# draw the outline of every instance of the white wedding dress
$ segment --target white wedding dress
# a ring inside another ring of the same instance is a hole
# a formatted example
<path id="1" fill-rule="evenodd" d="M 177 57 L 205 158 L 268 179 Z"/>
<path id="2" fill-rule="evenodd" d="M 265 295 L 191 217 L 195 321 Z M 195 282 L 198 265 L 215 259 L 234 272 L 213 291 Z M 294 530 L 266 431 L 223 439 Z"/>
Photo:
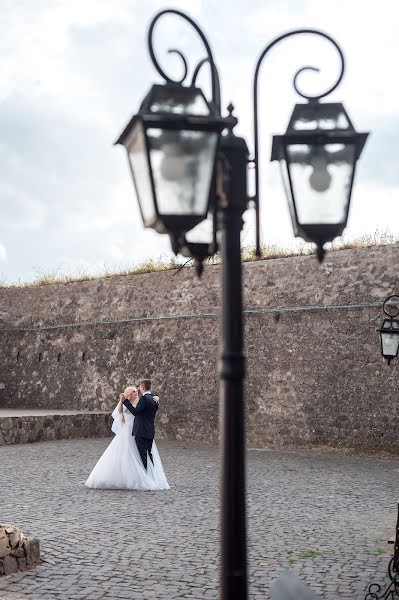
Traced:
<path id="1" fill-rule="evenodd" d="M 112 427 L 115 436 L 98 461 L 85 483 L 86 487 L 101 489 L 159 490 L 166 490 L 170 488 L 166 479 L 158 451 L 154 440 L 152 447 L 152 454 L 154 461 L 154 466 L 148 456 L 147 471 L 145 470 L 132 432 L 134 417 L 124 405 L 123 412 L 125 422 L 122 421 L 122 413 L 119 413 L 117 407 L 113 411 L 112 416 L 114 420 Z"/>

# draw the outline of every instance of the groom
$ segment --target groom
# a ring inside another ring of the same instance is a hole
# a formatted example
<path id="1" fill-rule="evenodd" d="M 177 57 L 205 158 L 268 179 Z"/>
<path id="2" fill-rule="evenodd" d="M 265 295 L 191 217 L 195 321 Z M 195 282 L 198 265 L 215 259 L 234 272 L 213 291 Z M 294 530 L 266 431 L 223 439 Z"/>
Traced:
<path id="1" fill-rule="evenodd" d="M 123 402 L 126 407 L 135 417 L 132 434 L 135 438 L 138 449 L 145 469 L 147 470 L 147 452 L 153 465 L 154 463 L 151 451 L 155 433 L 155 424 L 154 426 L 155 415 L 158 409 L 158 402 L 154 400 L 154 396 L 151 391 L 151 381 L 145 378 L 140 384 L 139 388 L 141 395 L 140 399 L 135 408 L 126 398 Z"/>

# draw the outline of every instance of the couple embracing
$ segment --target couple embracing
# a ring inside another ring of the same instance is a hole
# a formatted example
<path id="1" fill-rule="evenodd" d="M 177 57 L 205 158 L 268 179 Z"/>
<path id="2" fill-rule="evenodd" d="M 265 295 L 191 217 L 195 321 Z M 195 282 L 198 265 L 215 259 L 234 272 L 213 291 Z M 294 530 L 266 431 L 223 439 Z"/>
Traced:
<path id="1" fill-rule="evenodd" d="M 158 490 L 169 489 L 160 458 L 154 439 L 155 433 L 155 416 L 158 409 L 159 397 L 151 393 L 151 380 L 145 379 L 140 384 L 139 388 L 141 395 L 140 399 L 136 386 L 128 386 L 119 397 L 119 401 L 112 414 L 114 421 L 111 429 L 115 434 L 114 438 L 98 461 L 86 482 L 86 487 L 105 489 Z"/>

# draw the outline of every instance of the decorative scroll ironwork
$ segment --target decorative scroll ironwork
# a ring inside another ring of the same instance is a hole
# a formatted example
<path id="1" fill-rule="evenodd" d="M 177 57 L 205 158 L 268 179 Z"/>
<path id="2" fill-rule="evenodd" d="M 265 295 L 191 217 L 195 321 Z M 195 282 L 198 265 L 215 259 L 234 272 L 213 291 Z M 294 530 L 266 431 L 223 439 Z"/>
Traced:
<path id="1" fill-rule="evenodd" d="M 183 12 L 173 9 L 167 9 L 158 13 L 151 22 L 148 33 L 148 45 L 150 56 L 155 68 L 167 83 L 183 84 L 187 77 L 188 73 L 188 63 L 184 55 L 181 51 L 174 48 L 167 51 L 170 53 L 174 53 L 181 57 L 184 69 L 184 75 L 179 79 L 174 79 L 167 75 L 160 65 L 156 57 L 154 49 L 153 40 L 154 28 L 159 19 L 166 14 L 172 14 L 180 17 L 187 21 L 196 31 L 204 44 L 206 52 L 206 57 L 199 62 L 194 71 L 193 79 L 191 85 L 195 83 L 196 78 L 200 69 L 207 61 L 210 64 L 212 92 L 212 101 L 220 113 L 220 83 L 216 66 L 214 61 L 212 52 L 210 46 L 206 37 L 196 22 Z"/>
<path id="2" fill-rule="evenodd" d="M 388 586 L 384 589 L 378 584 L 374 583 L 369 586 L 368 592 L 365 597 L 365 600 L 397 600 L 399 597 L 399 581 L 391 581 Z"/>
<path id="3" fill-rule="evenodd" d="M 310 66 L 303 67 L 297 71 L 293 79 L 293 85 L 296 92 L 302 97 L 310 101 L 316 101 L 330 94 L 337 88 L 341 81 L 344 74 L 345 66 L 344 56 L 339 46 L 335 40 L 325 33 L 318 30 L 310 29 L 298 29 L 283 34 L 270 43 L 263 51 L 260 56 L 257 63 L 254 76 L 253 91 L 254 132 L 254 157 L 253 162 L 255 169 L 255 194 L 256 224 L 256 252 L 257 256 L 261 256 L 260 245 L 260 225 L 259 202 L 260 193 L 259 176 L 259 145 L 258 124 L 259 120 L 258 115 L 258 84 L 260 67 L 266 54 L 279 42 L 289 37 L 300 34 L 310 34 L 319 36 L 328 40 L 336 49 L 339 55 L 341 66 L 341 71 L 335 83 L 323 93 L 316 95 L 311 95 L 303 93 L 298 86 L 298 78 L 303 71 L 311 70 L 319 73 L 320 69 Z"/>
<path id="4" fill-rule="evenodd" d="M 397 317 L 399 314 L 399 296 L 398 294 L 394 294 L 386 298 L 383 304 L 383 311 L 388 317 L 393 318 Z"/>
<path id="5" fill-rule="evenodd" d="M 399 600 L 399 502 L 398 504 L 398 512 L 395 535 L 394 542 L 394 554 L 388 565 L 388 575 L 391 582 L 384 588 L 380 585 L 376 583 L 372 583 L 369 588 L 364 600 Z"/>

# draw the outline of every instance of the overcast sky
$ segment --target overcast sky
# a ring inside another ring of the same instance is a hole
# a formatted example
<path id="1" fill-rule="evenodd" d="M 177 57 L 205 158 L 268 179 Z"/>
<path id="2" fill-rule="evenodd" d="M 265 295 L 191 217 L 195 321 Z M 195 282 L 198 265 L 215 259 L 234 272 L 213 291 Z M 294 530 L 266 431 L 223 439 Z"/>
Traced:
<path id="1" fill-rule="evenodd" d="M 236 131 L 247 138 L 249 148 L 253 148 L 252 82 L 255 63 L 261 51 L 273 38 L 295 27 L 319 28 L 333 36 L 343 48 L 347 65 L 344 81 L 331 98 L 344 103 L 358 131 L 371 131 L 356 176 L 348 236 L 388 229 L 399 236 L 399 77 L 398 73 L 399 39 L 397 28 L 399 10 L 397 0 L 323 0 L 184 0 L 173 3 L 155 0 L 0 0 L 0 279 L 8 281 L 29 280 L 37 274 L 68 273 L 137 264 L 149 257 L 170 256 L 169 238 L 143 229 L 123 149 L 112 145 L 154 81 L 160 81 L 147 54 L 146 30 L 155 12 L 168 6 L 182 9 L 199 22 L 210 42 L 221 76 L 223 105 L 233 102 L 241 122 Z M 335 79 L 339 63 L 334 49 L 324 42 L 306 35 L 280 43 L 266 58 L 261 75 L 260 117 L 262 204 L 262 230 L 264 241 L 284 246 L 294 241 L 276 163 L 269 164 L 271 134 L 284 132 L 296 98 L 291 82 L 295 71 L 306 64 L 321 67 L 321 74 L 304 74 L 301 87 L 318 92 Z M 166 54 L 167 47 L 180 47 L 194 63 L 204 55 L 200 41 L 184 22 L 168 17 L 156 29 L 156 45 L 165 68 L 177 74 L 181 66 L 176 56 Z M 244 243 L 253 242 L 253 215 L 247 212 Z M 205 92 L 210 88 L 205 68 L 198 81 Z"/>

